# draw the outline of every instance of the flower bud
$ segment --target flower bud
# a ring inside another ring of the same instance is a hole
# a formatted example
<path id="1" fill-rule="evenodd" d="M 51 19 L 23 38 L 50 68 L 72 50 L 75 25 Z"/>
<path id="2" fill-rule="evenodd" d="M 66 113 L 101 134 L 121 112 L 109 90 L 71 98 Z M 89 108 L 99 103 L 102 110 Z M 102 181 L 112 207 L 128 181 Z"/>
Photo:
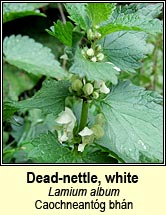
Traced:
<path id="1" fill-rule="evenodd" d="M 96 57 L 92 57 L 91 60 L 92 62 L 96 62 L 97 60 L 97 58 Z"/>
<path id="2" fill-rule="evenodd" d="M 74 91 L 80 91 L 82 89 L 83 85 L 81 80 L 77 79 L 73 81 L 71 86 Z"/>
<path id="3" fill-rule="evenodd" d="M 82 48 L 81 53 L 84 58 L 86 58 L 86 53 L 84 49 L 83 50 Z"/>
<path id="4" fill-rule="evenodd" d="M 105 132 L 104 133 L 104 129 L 98 124 L 95 124 L 91 129 L 94 133 L 95 138 L 98 139 L 102 138 L 103 137 Z"/>
<path id="5" fill-rule="evenodd" d="M 91 95 L 93 92 L 93 85 L 90 83 L 88 83 L 84 85 L 83 90 L 84 94 L 87 95 Z"/>
<path id="6" fill-rule="evenodd" d="M 97 92 L 93 92 L 93 94 L 92 94 L 94 99 L 97 99 L 99 97 L 99 93 Z"/>
<path id="7" fill-rule="evenodd" d="M 94 50 L 91 48 L 87 50 L 86 53 L 87 55 L 91 57 L 92 56 L 94 56 Z"/>
<path id="8" fill-rule="evenodd" d="M 86 126 L 83 130 L 78 133 L 79 135 L 83 137 L 84 136 L 89 136 L 93 134 L 93 131 L 87 127 Z"/>
<path id="9" fill-rule="evenodd" d="M 101 93 L 108 94 L 110 91 L 110 89 L 108 88 L 103 80 L 98 80 L 100 81 L 95 81 L 94 86 L 94 88 L 99 88 L 99 92 Z"/>
<path id="10" fill-rule="evenodd" d="M 89 40 L 93 40 L 93 33 L 91 29 L 88 29 L 87 34 L 88 41 Z"/>
<path id="11" fill-rule="evenodd" d="M 97 114 L 95 120 L 95 124 L 99 124 L 100 126 L 104 126 L 104 125 L 106 122 L 106 120 L 103 114 L 102 113 L 98 113 L 100 114 Z"/>
<path id="12" fill-rule="evenodd" d="M 111 91 L 110 90 L 105 84 L 105 83 L 104 81 L 100 89 L 101 94 L 102 93 L 107 94 Z"/>
<path id="13" fill-rule="evenodd" d="M 96 39 L 100 39 L 101 38 L 101 34 L 100 33 L 96 31 L 94 34 Z"/>
<path id="14" fill-rule="evenodd" d="M 104 54 L 100 53 L 97 55 L 97 57 L 98 61 L 102 61 L 104 58 Z"/>
<path id="15" fill-rule="evenodd" d="M 95 48 L 97 52 L 101 51 L 102 47 L 101 49 L 101 45 L 98 44 L 98 46 L 97 44 Z"/>
<path id="16" fill-rule="evenodd" d="M 95 29 L 99 29 L 99 25 L 95 25 L 95 27 L 94 25 Z"/>

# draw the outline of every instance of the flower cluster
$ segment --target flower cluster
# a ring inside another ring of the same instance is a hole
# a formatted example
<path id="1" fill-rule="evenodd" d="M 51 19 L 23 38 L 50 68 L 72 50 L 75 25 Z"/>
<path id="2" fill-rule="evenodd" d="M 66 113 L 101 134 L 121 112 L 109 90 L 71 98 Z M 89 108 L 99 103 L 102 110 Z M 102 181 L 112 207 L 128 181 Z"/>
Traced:
<path id="1" fill-rule="evenodd" d="M 101 93 L 106 94 L 107 94 L 111 91 L 110 90 L 106 85 L 104 81 L 102 80 L 91 82 L 89 82 L 84 79 L 79 78 L 75 77 L 75 79 L 73 78 L 71 85 L 71 89 L 76 95 L 89 99 L 95 98 L 94 99 L 100 98 L 99 97 Z"/>
<path id="2" fill-rule="evenodd" d="M 83 57 L 86 59 L 87 59 L 93 62 L 98 62 L 103 61 L 104 58 L 104 54 L 102 52 L 101 45 L 96 44 L 94 48 L 88 48 L 87 46 L 83 48 L 81 52 Z"/>
<path id="3" fill-rule="evenodd" d="M 78 145 L 78 151 L 83 152 L 86 145 L 91 144 L 93 143 L 95 139 L 97 140 L 103 137 L 104 135 L 104 130 L 103 128 L 105 123 L 105 119 L 103 115 L 104 114 L 98 114 L 96 117 L 94 125 L 91 127 L 90 128 L 86 127 L 81 131 L 79 132 L 79 136 L 80 135 L 82 139 L 82 143 Z"/>
<path id="4" fill-rule="evenodd" d="M 76 118 L 72 110 L 67 107 L 65 107 L 65 111 L 62 111 L 59 115 L 57 119 L 54 121 L 57 123 L 56 130 L 58 134 L 58 139 L 61 144 L 67 141 L 71 141 L 73 138 L 73 132 L 74 128 L 76 125 Z M 96 115 L 95 124 L 89 128 L 88 127 L 84 127 L 84 129 L 77 134 L 81 137 L 81 142 L 78 146 L 78 151 L 83 152 L 86 145 L 88 144 L 92 144 L 94 140 L 95 139 L 99 139 L 104 136 L 104 131 L 103 126 L 105 122 L 104 116 L 101 114 Z"/>
<path id="5" fill-rule="evenodd" d="M 65 107 L 65 111 L 62 111 L 59 115 L 57 119 L 54 121 L 59 125 L 55 127 L 57 128 L 56 129 L 58 134 L 58 139 L 60 143 L 65 142 L 69 140 L 70 141 L 73 137 L 73 130 L 75 126 L 76 120 L 76 118 L 72 111 L 72 110 L 67 107 Z"/>
<path id="6" fill-rule="evenodd" d="M 95 26 L 94 29 L 88 29 L 87 32 L 87 39 L 90 41 L 95 41 L 101 38 L 101 34 L 96 30 L 100 27 L 99 26 Z"/>

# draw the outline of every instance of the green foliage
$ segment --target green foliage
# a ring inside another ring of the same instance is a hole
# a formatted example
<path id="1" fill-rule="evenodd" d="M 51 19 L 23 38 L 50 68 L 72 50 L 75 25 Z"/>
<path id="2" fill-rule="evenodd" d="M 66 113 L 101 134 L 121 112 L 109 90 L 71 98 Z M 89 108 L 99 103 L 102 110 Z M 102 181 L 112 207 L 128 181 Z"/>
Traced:
<path id="1" fill-rule="evenodd" d="M 20 109 L 29 109 L 33 108 L 37 109 L 41 109 L 45 115 L 46 114 L 52 113 L 56 116 L 59 113 L 64 110 L 65 104 L 65 99 L 69 94 L 69 82 L 67 81 L 62 81 L 48 80 L 44 82 L 42 87 L 32 98 L 24 100 L 19 102 L 18 105 Z M 45 98 L 44 100 L 42 99 Z"/>
<path id="2" fill-rule="evenodd" d="M 112 3 L 89 3 L 87 6 L 87 12 L 89 16 L 91 21 L 93 24 L 93 26 L 95 26 L 99 24 L 104 21 L 105 21 L 110 17 L 113 12 L 115 8 L 115 5 Z"/>
<path id="3" fill-rule="evenodd" d="M 69 17 L 76 25 L 80 26 L 83 30 L 87 30 L 89 26 L 90 22 L 89 24 L 89 19 L 86 12 L 86 3 L 66 3 L 65 5 L 66 9 L 68 12 L 70 16 Z"/>
<path id="4" fill-rule="evenodd" d="M 96 62 L 98 63 L 91 62 L 87 60 L 81 55 L 80 50 L 77 50 L 75 56 L 74 63 L 70 69 L 71 72 L 75 74 L 79 74 L 82 77 L 86 76 L 89 80 L 101 80 L 101 79 L 106 81 L 108 80 L 115 84 L 117 83 L 117 76 L 118 72 L 115 68 L 114 70 L 114 65 L 102 62 Z M 103 71 L 104 70 L 107 72 L 103 73 Z M 80 66 L 81 64 L 81 68 Z"/>
<path id="5" fill-rule="evenodd" d="M 41 13 L 40 12 L 37 8 L 39 8 L 47 5 L 49 3 L 3 3 L 3 23 L 19 18 L 26 16 L 34 15 L 43 16 L 45 17 L 45 14 Z"/>
<path id="6" fill-rule="evenodd" d="M 38 163 L 111 163 L 116 161 L 112 157 L 108 157 L 108 153 L 105 153 L 100 151 L 96 149 L 92 151 L 86 150 L 82 153 L 72 151 L 65 147 L 59 143 L 56 135 L 52 133 L 49 132 L 48 134 L 43 134 L 38 137 L 30 142 L 27 142 L 22 145 L 23 149 L 23 150 L 27 155 L 27 159 L 33 160 L 33 162 Z"/>
<path id="7" fill-rule="evenodd" d="M 39 78 L 38 77 L 31 74 L 27 74 L 24 72 L 20 70 L 15 67 L 8 64 L 4 64 L 3 69 L 3 96 L 5 100 L 9 99 L 14 100 L 18 100 L 18 96 L 25 91 L 28 90 L 32 89 L 36 84 Z"/>
<path id="8" fill-rule="evenodd" d="M 47 30 L 47 31 L 50 35 L 54 36 L 59 39 L 62 43 L 70 47 L 72 46 L 72 32 L 74 27 L 72 23 L 70 22 L 62 23 L 62 22 L 58 20 L 57 23 L 54 23 L 54 26 L 51 27 L 51 31 Z"/>
<path id="9" fill-rule="evenodd" d="M 16 102 L 4 101 L 3 106 L 3 121 L 5 121 L 9 118 L 18 110 L 19 110 L 19 107 L 18 107 Z"/>
<path id="10" fill-rule="evenodd" d="M 50 49 L 46 47 L 44 47 L 39 43 L 36 42 L 32 39 L 27 36 L 23 36 L 19 35 L 15 36 L 13 35 L 4 39 L 3 48 L 5 59 L 8 63 L 26 71 L 26 72 L 31 73 L 35 75 L 45 75 L 51 77 L 57 78 L 61 78 L 64 77 L 64 72 L 60 66 L 59 67 L 59 62 L 54 59 L 54 55 L 52 54 Z"/>
<path id="11" fill-rule="evenodd" d="M 111 18 L 109 23 L 107 25 L 103 25 L 100 29 L 99 32 L 104 36 L 111 33 L 119 31 L 127 31 L 132 30 L 137 31 L 141 31 L 149 33 L 161 33 L 162 31 L 162 24 L 161 20 L 153 17 L 157 16 L 161 11 L 162 5 L 163 4 L 157 4 L 154 6 L 146 6 L 142 12 L 142 8 L 135 10 L 135 11 L 128 13 L 124 10 L 119 9 L 118 12 L 116 10 L 115 13 Z M 158 14 L 156 12 L 156 7 L 158 11 Z M 128 12 L 128 7 L 126 9 Z"/>
<path id="12" fill-rule="evenodd" d="M 128 82 L 122 82 L 112 88 L 110 95 L 103 101 L 102 105 L 102 109 L 107 121 L 108 125 L 104 139 L 101 143 L 104 147 L 108 147 L 109 149 L 113 151 L 126 162 L 134 163 L 141 163 L 142 161 L 140 155 L 141 154 L 152 160 L 156 159 L 160 162 L 162 162 L 163 147 L 162 146 L 162 123 L 163 117 L 162 112 L 162 108 L 160 104 L 162 101 L 162 97 L 158 94 L 154 92 L 147 91 L 143 88 L 135 86 Z"/>
<path id="13" fill-rule="evenodd" d="M 9 22 L 5 26 L 3 45 L 3 149 L 3 163 L 106 163 L 110 164 L 125 163 L 162 163 L 164 154 L 162 137 L 163 133 L 163 102 L 162 93 L 163 70 L 162 13 L 162 4 L 140 3 L 130 3 L 126 5 L 111 3 L 66 3 L 60 6 L 50 3 L 3 3 L 3 22 Z M 44 6 L 43 14 L 37 9 Z M 33 25 L 31 15 L 40 15 L 33 18 Z M 52 20 L 55 22 L 50 29 Z M 20 18 L 25 16 L 30 16 L 25 19 Z M 47 14 L 48 18 L 43 18 Z"/>
<path id="14" fill-rule="evenodd" d="M 146 34 L 141 32 L 128 32 L 124 31 L 124 32 L 120 31 L 106 36 L 101 42 L 103 49 L 104 54 L 106 55 L 108 60 L 118 66 L 121 70 L 129 72 L 133 72 L 140 67 L 141 67 L 141 63 L 140 60 L 146 57 L 146 55 L 148 52 L 148 48 L 146 42 Z"/>

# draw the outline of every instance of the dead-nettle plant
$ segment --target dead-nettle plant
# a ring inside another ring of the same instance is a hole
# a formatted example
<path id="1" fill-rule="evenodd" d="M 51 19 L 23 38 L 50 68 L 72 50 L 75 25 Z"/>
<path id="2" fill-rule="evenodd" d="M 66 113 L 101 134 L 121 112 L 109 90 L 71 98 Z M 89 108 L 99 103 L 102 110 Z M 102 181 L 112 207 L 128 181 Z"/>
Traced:
<path id="1" fill-rule="evenodd" d="M 129 80 L 118 80 L 118 75 L 124 72 L 133 73 L 141 66 L 141 60 L 145 58 L 149 51 L 149 47 L 146 41 L 149 34 L 162 34 L 162 21 L 157 18 L 161 12 L 162 4 L 156 4 L 136 3 L 123 6 L 113 3 L 65 3 L 63 12 L 63 22 L 59 20 L 53 24 L 51 28 L 46 30 L 49 34 L 58 39 L 64 46 L 64 52 L 60 58 L 61 66 L 49 49 L 36 42 L 27 36 L 13 35 L 4 39 L 3 49 L 4 53 L 4 60 L 14 66 L 36 75 L 44 75 L 48 78 L 44 81 L 40 90 L 36 92 L 33 97 L 20 101 L 4 101 L 4 120 L 6 120 L 16 112 L 21 112 L 39 108 L 42 114 L 35 123 L 38 123 L 49 120 L 48 130 L 36 137 L 19 142 L 19 146 L 26 154 L 27 158 L 39 163 L 156 163 L 163 163 L 162 121 L 162 96 L 156 92 L 152 91 L 148 91 L 142 87 L 133 85 Z"/>

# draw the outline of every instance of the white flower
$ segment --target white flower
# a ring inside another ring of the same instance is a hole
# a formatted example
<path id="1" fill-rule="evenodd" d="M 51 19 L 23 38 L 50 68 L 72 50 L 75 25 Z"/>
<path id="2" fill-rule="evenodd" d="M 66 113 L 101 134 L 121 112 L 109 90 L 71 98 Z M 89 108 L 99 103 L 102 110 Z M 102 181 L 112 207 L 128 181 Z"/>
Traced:
<path id="1" fill-rule="evenodd" d="M 89 136 L 93 134 L 93 131 L 87 127 L 86 126 L 83 130 L 78 133 L 79 135 L 83 137 L 84 136 Z"/>
<path id="2" fill-rule="evenodd" d="M 94 56 L 94 50 L 91 48 L 86 51 L 86 52 L 88 56 Z"/>
<path id="3" fill-rule="evenodd" d="M 86 145 L 92 143 L 94 139 L 93 133 L 94 133 L 92 130 L 87 127 L 85 127 L 81 132 L 80 130 L 79 134 L 82 138 L 82 144 L 79 144 L 78 147 L 78 151 L 83 152 Z"/>
<path id="4" fill-rule="evenodd" d="M 78 151 L 83 152 L 86 145 L 87 144 L 79 144 L 78 147 Z"/>
<path id="5" fill-rule="evenodd" d="M 90 83 L 88 83 L 84 85 L 83 90 L 84 94 L 87 95 L 91 95 L 93 92 L 93 85 Z"/>
<path id="6" fill-rule="evenodd" d="M 92 63 L 93 62 L 96 62 L 97 60 L 97 58 L 95 56 L 91 58 Z"/>
<path id="7" fill-rule="evenodd" d="M 65 111 L 62 111 L 59 115 L 57 119 L 54 121 L 60 125 L 62 125 L 57 129 L 58 135 L 58 139 L 60 142 L 61 143 L 67 141 L 67 140 L 72 138 L 73 136 L 73 130 L 76 122 L 76 118 L 73 113 L 72 110 L 67 107 L 65 107 Z"/>
<path id="8" fill-rule="evenodd" d="M 95 81 L 94 86 L 94 88 L 99 88 L 99 92 L 101 93 L 108 94 L 110 91 L 110 89 L 106 86 L 104 81 L 102 80 L 98 80 L 100 81 Z"/>
<path id="9" fill-rule="evenodd" d="M 104 54 L 103 53 L 99 53 L 97 56 L 97 58 L 100 62 L 101 61 L 104 59 Z"/>

